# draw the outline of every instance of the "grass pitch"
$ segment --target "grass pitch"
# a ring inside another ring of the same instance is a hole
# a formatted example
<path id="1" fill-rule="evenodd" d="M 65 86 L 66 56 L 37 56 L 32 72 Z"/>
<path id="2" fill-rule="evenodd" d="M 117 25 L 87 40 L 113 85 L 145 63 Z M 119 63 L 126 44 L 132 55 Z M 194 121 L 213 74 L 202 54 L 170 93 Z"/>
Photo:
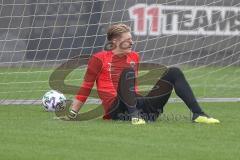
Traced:
<path id="1" fill-rule="evenodd" d="M 240 93 L 240 87 L 239 83 L 240 79 L 240 67 L 229 67 L 225 68 L 221 67 L 202 67 L 196 68 L 184 67 L 183 70 L 194 92 L 197 97 L 239 97 Z M 0 68 L 0 89 L 0 99 L 38 99 L 42 97 L 44 93 L 50 89 L 49 84 L 49 76 L 53 73 L 54 69 L 48 68 L 49 69 L 43 68 Z M 82 69 L 77 69 L 70 73 L 65 80 L 65 84 L 74 85 L 78 87 L 81 83 L 83 79 L 83 73 L 86 71 Z M 68 95 L 66 96 L 70 97 L 73 95 Z"/>
<path id="2" fill-rule="evenodd" d="M 69 122 L 53 119 L 54 113 L 45 112 L 40 106 L 30 106 L 16 105 L 0 106 L 0 159 L 9 160 L 18 159 L 16 160 L 41 159 L 46 160 L 85 159 L 89 160 L 93 159 L 104 160 L 109 159 L 114 160 L 121 159 L 149 159 L 176 160 L 180 159 L 189 160 L 206 160 L 211 159 L 226 160 L 232 160 L 239 159 L 240 155 L 239 150 L 240 129 L 239 120 L 240 110 L 239 103 L 200 103 L 205 112 L 221 120 L 221 124 L 217 125 L 196 124 L 191 122 L 191 116 L 186 106 L 182 103 L 172 104 L 168 104 L 165 108 L 164 114 L 160 117 L 157 122 L 141 126 L 134 126 L 127 122 L 123 122 L 103 121 L 101 118 L 88 121 L 76 122 Z M 40 99 L 45 92 L 50 89 L 48 83 L 48 77 L 52 73 L 53 69 L 25 68 L 18 69 L 6 68 L 0 68 L 1 73 L 0 86 L 0 99 Z M 206 67 L 205 68 L 189 69 L 187 67 L 184 71 L 197 97 L 239 97 L 240 93 L 240 88 L 238 84 L 240 77 L 240 68 L 236 67 L 220 68 Z M 76 70 L 69 75 L 65 82 L 69 84 L 79 85 L 82 79 L 82 71 Z M 85 105 L 82 111 L 82 113 L 95 107 L 94 105 Z M 67 95 L 69 99 L 73 95 Z"/>
<path id="3" fill-rule="evenodd" d="M 101 119 L 79 122 L 70 122 L 53 119 L 55 113 L 48 113 L 44 111 L 38 106 L 10 106 L 0 107 L 0 130 L 1 134 L 0 139 L 1 143 L 0 148 L 1 159 L 8 160 L 18 159 L 19 160 L 37 159 L 48 160 L 59 160 L 70 159 L 74 160 L 85 159 L 104 159 L 118 160 L 127 159 L 149 159 L 176 160 L 180 159 L 191 160 L 213 159 L 224 160 L 235 160 L 239 158 L 239 154 L 240 146 L 239 142 L 240 136 L 239 116 L 240 112 L 238 103 L 210 103 L 202 104 L 206 112 L 221 120 L 221 124 L 217 125 L 195 124 L 190 121 L 190 113 L 183 104 L 172 104 L 166 106 L 164 115 L 159 118 L 157 122 L 141 126 L 134 126 L 127 122 L 122 122 L 104 121 Z M 95 106 L 86 105 L 84 109 L 85 110 Z"/>

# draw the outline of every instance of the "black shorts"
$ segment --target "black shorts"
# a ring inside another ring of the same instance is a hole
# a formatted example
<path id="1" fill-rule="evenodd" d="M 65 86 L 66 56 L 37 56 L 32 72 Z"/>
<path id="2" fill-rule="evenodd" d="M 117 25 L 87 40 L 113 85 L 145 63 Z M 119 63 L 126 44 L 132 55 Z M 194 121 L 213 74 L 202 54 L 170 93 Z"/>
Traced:
<path id="1" fill-rule="evenodd" d="M 171 94 L 172 90 L 172 85 L 168 82 L 162 79 L 160 79 L 155 85 L 154 87 L 157 88 L 161 89 L 161 91 L 157 90 L 151 90 L 148 95 L 144 96 L 137 95 L 136 98 L 136 108 L 138 109 L 140 116 L 144 119 L 148 121 L 155 121 L 163 111 L 163 109 L 169 98 Z M 109 112 L 111 119 L 116 120 L 129 120 L 132 118 L 131 117 L 128 113 L 128 109 L 126 105 L 119 96 L 112 105 L 112 106 Z"/>

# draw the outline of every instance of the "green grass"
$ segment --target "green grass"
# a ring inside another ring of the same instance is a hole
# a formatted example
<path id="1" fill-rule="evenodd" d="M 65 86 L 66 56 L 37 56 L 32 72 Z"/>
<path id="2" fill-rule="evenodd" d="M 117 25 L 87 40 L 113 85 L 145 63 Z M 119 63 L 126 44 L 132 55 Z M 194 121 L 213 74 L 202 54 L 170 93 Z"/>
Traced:
<path id="1" fill-rule="evenodd" d="M 44 112 L 41 106 L 30 106 L 16 105 L 0 106 L 0 159 L 9 160 L 26 160 L 30 159 L 53 160 L 62 160 L 69 159 L 74 160 L 93 159 L 104 160 L 109 159 L 114 160 L 121 159 L 147 159 L 176 160 L 180 159 L 189 160 L 206 160 L 210 159 L 225 160 L 232 160 L 239 159 L 240 155 L 240 146 L 239 142 L 240 136 L 239 114 L 240 115 L 239 103 L 202 103 L 203 109 L 211 115 L 221 120 L 221 124 L 215 125 L 195 124 L 190 121 L 191 115 L 184 104 L 178 103 L 176 104 L 168 104 L 163 115 L 159 118 L 157 122 L 148 124 L 143 126 L 133 126 L 128 122 L 121 122 L 105 121 L 100 118 L 88 121 L 74 122 L 69 122 L 53 119 L 54 113 Z M 183 70 L 197 97 L 239 97 L 240 93 L 240 85 L 238 85 L 240 78 L 240 67 L 204 67 L 196 68 L 184 67 Z M 49 68 L 0 68 L 0 99 L 40 99 L 45 92 L 50 89 L 48 82 L 53 69 Z M 79 69 L 72 72 L 65 81 L 65 84 L 80 85 L 84 71 Z M 96 106 L 85 105 L 82 111 L 83 112 L 91 109 Z M 67 95 L 69 99 L 73 95 Z"/>
<path id="2" fill-rule="evenodd" d="M 0 80 L 0 89 L 1 87 L 0 95 L 0 99 L 41 99 L 41 98 L 46 91 L 50 90 L 49 83 L 49 78 L 51 74 L 52 74 L 54 70 L 53 69 L 43 68 L 44 69 L 36 68 L 23 68 L 19 69 L 15 68 L 0 68 L 0 73 L 2 78 Z M 69 75 L 65 81 L 65 83 L 69 84 L 73 84 L 77 86 L 79 86 L 82 81 L 83 78 L 82 74 L 83 75 L 84 70 L 76 69 L 78 70 L 75 70 Z"/>
<path id="3" fill-rule="evenodd" d="M 197 67 L 199 68 L 184 67 L 183 70 L 186 76 L 186 77 L 193 89 L 193 90 L 197 97 L 239 97 L 240 93 L 240 85 L 238 84 L 240 80 L 240 67 Z M 0 68 L 0 76 L 1 74 L 0 83 L 0 89 L 1 87 L 0 95 L 0 99 L 40 99 L 45 92 L 50 89 L 49 86 L 49 77 L 55 69 L 47 68 Z M 76 69 L 65 79 L 65 83 L 77 86 L 81 84 L 83 77 L 84 70 Z M 73 95 L 67 95 L 70 97 Z"/>
<path id="4" fill-rule="evenodd" d="M 223 160 L 237 160 L 240 156 L 240 146 L 239 142 L 240 136 L 239 113 L 240 115 L 239 103 L 210 103 L 206 104 L 202 104 L 205 111 L 221 120 L 221 124 L 217 125 L 196 124 L 191 122 L 189 112 L 183 104 L 175 104 L 167 105 L 164 114 L 157 122 L 148 124 L 143 126 L 133 126 L 128 122 L 121 122 L 105 121 L 101 119 L 97 119 L 89 121 L 75 122 L 70 122 L 53 119 L 54 113 L 44 112 L 40 106 L 10 106 L 0 107 L 0 151 L 1 159 L 7 160 L 11 160 L 15 159 L 22 160 L 34 159 L 55 160 L 71 159 L 72 160 L 95 159 L 102 160 L 109 159 L 114 160 L 121 159 L 148 159 L 175 160 L 179 159 L 190 160 L 214 159 Z M 87 105 L 84 110 L 90 109 L 91 106 Z"/>

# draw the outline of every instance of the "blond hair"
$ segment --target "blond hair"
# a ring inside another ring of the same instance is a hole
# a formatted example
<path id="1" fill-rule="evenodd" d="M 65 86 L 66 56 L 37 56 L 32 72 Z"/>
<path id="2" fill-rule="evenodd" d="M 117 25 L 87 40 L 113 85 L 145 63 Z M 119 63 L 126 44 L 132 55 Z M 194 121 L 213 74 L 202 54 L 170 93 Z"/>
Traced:
<path id="1" fill-rule="evenodd" d="M 130 32 L 131 30 L 129 26 L 125 24 L 121 23 L 119 24 L 117 24 L 110 26 L 109 30 L 108 28 L 107 37 L 108 41 L 112 41 L 115 37 L 116 38 L 120 37 L 122 33 Z"/>

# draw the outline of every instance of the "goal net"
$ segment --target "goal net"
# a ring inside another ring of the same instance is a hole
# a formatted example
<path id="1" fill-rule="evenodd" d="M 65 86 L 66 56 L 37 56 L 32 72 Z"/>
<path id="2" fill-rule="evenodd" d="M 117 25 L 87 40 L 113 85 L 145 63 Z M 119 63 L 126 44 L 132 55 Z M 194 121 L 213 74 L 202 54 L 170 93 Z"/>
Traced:
<path id="1" fill-rule="evenodd" d="M 0 100 L 1 104 L 13 103 L 22 104 L 31 103 L 41 99 L 42 95 L 51 88 L 49 84 L 49 78 L 56 68 L 77 56 L 85 60 L 94 53 L 103 49 L 106 43 L 106 30 L 110 25 L 118 23 L 124 23 L 131 26 L 134 43 L 134 50 L 138 51 L 141 58 L 141 62 L 163 64 L 167 66 L 176 66 L 182 68 L 189 82 L 198 98 L 204 98 L 210 101 L 239 101 L 240 93 L 240 86 L 238 83 L 240 80 L 240 47 L 239 43 L 240 27 L 240 2 L 237 0 L 207 0 L 203 1 L 193 0 L 102 0 L 0 0 L 0 95 Z M 79 86 L 82 80 L 84 69 L 84 65 L 73 68 L 64 80 L 64 83 Z"/>

